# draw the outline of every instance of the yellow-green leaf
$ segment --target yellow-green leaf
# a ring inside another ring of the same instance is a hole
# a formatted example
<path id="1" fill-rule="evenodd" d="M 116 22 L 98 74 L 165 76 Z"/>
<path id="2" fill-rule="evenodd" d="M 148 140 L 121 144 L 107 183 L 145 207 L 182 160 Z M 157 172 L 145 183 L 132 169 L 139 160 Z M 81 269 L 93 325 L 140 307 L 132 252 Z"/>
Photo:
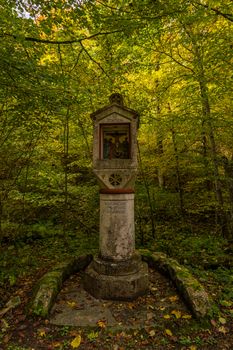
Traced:
<path id="1" fill-rule="evenodd" d="M 218 331 L 221 333 L 225 334 L 229 331 L 223 326 L 222 326 L 218 328 Z"/>
<path id="2" fill-rule="evenodd" d="M 189 348 L 189 350 L 196 350 L 198 348 L 194 345 L 191 345 Z"/>
<path id="3" fill-rule="evenodd" d="M 46 331 L 43 329 L 39 329 L 38 331 L 38 335 L 41 337 L 45 337 L 46 335 Z"/>
<path id="4" fill-rule="evenodd" d="M 165 329 L 165 334 L 172 337 L 173 335 L 172 331 L 169 329 Z"/>
<path id="5" fill-rule="evenodd" d="M 171 316 L 167 314 L 162 317 L 165 319 L 170 319 L 171 317 Z"/>
<path id="6" fill-rule="evenodd" d="M 74 301 L 67 301 L 67 305 L 72 308 L 75 308 L 77 305 L 78 304 Z"/>
<path id="7" fill-rule="evenodd" d="M 74 349 L 79 347 L 81 343 L 81 335 L 76 336 L 72 341 L 71 344 L 72 348 L 74 348 Z"/>
<path id="8" fill-rule="evenodd" d="M 177 310 L 173 310 L 171 313 L 173 316 L 174 314 L 177 319 L 181 318 L 181 311 Z"/>
<path id="9" fill-rule="evenodd" d="M 169 300 L 172 302 L 178 301 L 179 299 L 180 298 L 176 295 L 174 296 L 169 297 Z"/>
<path id="10" fill-rule="evenodd" d="M 181 317 L 184 319 L 191 319 L 192 317 L 192 316 L 188 314 L 185 314 Z"/>
<path id="11" fill-rule="evenodd" d="M 219 317 L 219 322 L 222 324 L 226 324 L 226 319 L 222 317 Z"/>

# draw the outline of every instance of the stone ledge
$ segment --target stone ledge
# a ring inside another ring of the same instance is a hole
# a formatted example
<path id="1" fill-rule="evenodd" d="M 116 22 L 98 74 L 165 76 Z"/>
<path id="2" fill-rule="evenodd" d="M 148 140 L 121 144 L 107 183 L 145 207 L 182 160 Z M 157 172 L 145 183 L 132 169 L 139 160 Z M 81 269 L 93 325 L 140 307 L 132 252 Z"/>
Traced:
<path id="1" fill-rule="evenodd" d="M 61 263 L 56 266 L 50 271 L 48 272 L 39 280 L 34 289 L 32 298 L 29 304 L 28 310 L 27 310 L 29 314 L 43 317 L 47 317 L 55 301 L 56 297 L 60 290 L 64 281 L 71 275 L 77 272 L 86 268 L 92 259 L 92 255 L 84 255 Z"/>
<path id="2" fill-rule="evenodd" d="M 159 252 L 155 252 L 153 253 L 147 250 L 141 250 L 142 259 L 148 263 L 149 267 L 159 270 L 163 274 L 168 275 L 173 282 L 190 309 L 193 314 L 196 318 L 202 318 L 208 315 L 213 305 L 213 301 L 207 293 L 201 283 L 195 278 L 192 275 L 188 269 L 180 265 L 175 259 L 169 258 L 166 254 Z"/>

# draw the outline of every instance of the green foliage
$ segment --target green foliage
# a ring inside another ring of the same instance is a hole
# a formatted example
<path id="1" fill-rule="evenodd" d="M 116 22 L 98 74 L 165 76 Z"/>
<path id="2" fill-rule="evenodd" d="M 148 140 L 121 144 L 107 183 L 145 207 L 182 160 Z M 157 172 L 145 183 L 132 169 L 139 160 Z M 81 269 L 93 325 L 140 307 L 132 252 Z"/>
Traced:
<path id="1" fill-rule="evenodd" d="M 61 336 L 67 336 L 69 334 L 71 327 L 67 326 L 63 326 L 60 330 L 60 332 L 59 332 Z"/>
<path id="2" fill-rule="evenodd" d="M 185 345 L 188 346 L 192 344 L 193 343 L 191 338 L 189 336 L 185 337 L 183 336 L 179 338 L 179 342 L 181 345 Z"/>
<path id="3" fill-rule="evenodd" d="M 27 347 L 25 347 L 17 345 L 11 344 L 12 345 L 8 345 L 6 349 L 7 350 L 31 350 Z"/>

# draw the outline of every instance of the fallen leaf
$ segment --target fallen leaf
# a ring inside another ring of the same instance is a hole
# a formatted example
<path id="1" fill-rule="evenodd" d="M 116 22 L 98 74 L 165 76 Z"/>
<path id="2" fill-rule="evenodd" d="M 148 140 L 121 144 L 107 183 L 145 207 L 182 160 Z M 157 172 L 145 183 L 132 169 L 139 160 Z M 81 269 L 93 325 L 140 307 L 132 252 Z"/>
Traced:
<path id="1" fill-rule="evenodd" d="M 174 296 L 169 297 L 169 300 L 172 302 L 178 301 L 179 299 L 180 298 L 176 295 Z"/>
<path id="2" fill-rule="evenodd" d="M 53 348 L 57 348 L 62 346 L 62 343 L 60 342 L 53 342 L 52 345 Z"/>
<path id="3" fill-rule="evenodd" d="M 98 327 L 102 328 L 106 328 L 106 321 L 104 320 L 99 320 L 97 323 Z"/>
<path id="4" fill-rule="evenodd" d="M 211 319 L 211 321 L 210 321 L 212 325 L 212 326 L 216 327 L 217 323 L 215 320 Z"/>
<path id="5" fill-rule="evenodd" d="M 194 345 L 191 345 L 189 348 L 189 350 L 196 350 L 198 348 Z"/>
<path id="6" fill-rule="evenodd" d="M 154 306 L 150 305 L 148 305 L 148 308 L 154 310 L 155 309 Z"/>
<path id="7" fill-rule="evenodd" d="M 154 313 L 147 313 L 147 319 L 148 321 L 152 319 L 153 319 L 154 315 Z"/>
<path id="8" fill-rule="evenodd" d="M 67 301 L 67 305 L 71 308 L 75 308 L 77 305 L 78 304 L 74 301 Z"/>
<path id="9" fill-rule="evenodd" d="M 220 318 L 218 319 L 221 324 L 226 324 L 226 319 L 222 317 L 218 317 Z"/>
<path id="10" fill-rule="evenodd" d="M 181 318 L 181 311 L 177 310 L 173 310 L 171 313 L 173 316 L 174 314 L 177 319 Z"/>
<path id="11" fill-rule="evenodd" d="M 222 326 L 218 328 L 218 331 L 221 333 L 225 334 L 229 331 L 223 326 Z"/>
<path id="12" fill-rule="evenodd" d="M 162 305 L 159 309 L 162 311 L 166 310 L 165 309 L 164 305 L 163 307 Z"/>
<path id="13" fill-rule="evenodd" d="M 186 314 L 182 315 L 182 318 L 185 319 L 191 319 L 192 317 L 192 316 L 188 314 Z"/>
<path id="14" fill-rule="evenodd" d="M 150 330 L 152 331 L 148 331 L 150 332 L 148 333 L 150 337 L 154 337 L 156 333 L 155 330 Z"/>
<path id="15" fill-rule="evenodd" d="M 164 331 L 166 335 L 167 335 L 171 337 L 173 336 L 173 334 L 171 330 L 169 329 L 165 329 L 165 331 Z"/>
<path id="16" fill-rule="evenodd" d="M 167 314 L 162 317 L 165 319 L 170 319 L 172 317 L 168 314 Z"/>
<path id="17" fill-rule="evenodd" d="M 81 335 L 79 335 L 73 339 L 71 343 L 72 348 L 78 348 L 80 346 L 81 342 Z"/>
<path id="18" fill-rule="evenodd" d="M 45 329 L 38 329 L 38 336 L 41 337 L 45 337 L 46 336 L 46 332 Z"/>

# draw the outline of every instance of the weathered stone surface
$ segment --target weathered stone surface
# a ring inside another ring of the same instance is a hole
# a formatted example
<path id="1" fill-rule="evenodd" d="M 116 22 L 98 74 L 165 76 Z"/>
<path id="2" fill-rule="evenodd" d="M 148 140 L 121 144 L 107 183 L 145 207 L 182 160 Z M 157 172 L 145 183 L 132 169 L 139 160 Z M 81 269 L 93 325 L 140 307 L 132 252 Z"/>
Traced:
<path id="1" fill-rule="evenodd" d="M 50 319 L 50 323 L 57 325 L 82 326 L 86 327 L 93 326 L 95 327 L 98 321 L 104 319 L 108 326 L 117 326 L 117 321 L 113 316 L 111 312 L 110 308 L 106 307 L 102 300 L 98 300 L 93 297 L 83 289 L 82 285 L 79 285 L 78 281 L 73 283 L 73 286 L 64 292 L 63 293 L 63 299 L 62 302 L 57 301 L 51 311 Z M 64 300 L 71 300 L 77 304 L 78 308 L 73 308 L 69 306 L 67 302 L 64 302 Z M 72 283 L 72 281 L 70 281 L 70 286 Z M 59 298 L 61 298 L 60 294 Z"/>
<path id="2" fill-rule="evenodd" d="M 129 259 L 121 261 L 116 262 L 112 260 L 105 260 L 100 257 L 95 257 L 92 262 L 92 267 L 93 265 L 94 270 L 100 274 L 115 276 L 122 275 L 128 275 L 137 272 L 139 269 L 141 258 L 140 254 L 138 252 L 134 252 L 136 253 Z"/>
<path id="3" fill-rule="evenodd" d="M 118 300 L 132 300 L 139 296 L 144 294 L 148 287 L 149 282 L 148 271 L 148 267 L 146 263 L 140 262 L 138 265 L 138 271 L 136 272 L 124 275 L 107 275 L 98 273 L 93 267 L 93 263 L 89 265 L 85 272 L 84 281 L 84 288 L 92 295 L 97 299 Z"/>
<path id="4" fill-rule="evenodd" d="M 53 305 L 57 295 L 61 288 L 63 283 L 70 275 L 83 269 L 89 264 L 92 259 L 92 255 L 84 255 L 76 258 L 62 263 L 58 265 L 51 271 L 47 273 L 39 280 L 34 289 L 32 298 L 28 308 L 29 313 L 44 317 L 47 317 Z"/>
<path id="5" fill-rule="evenodd" d="M 118 261 L 127 260 L 134 254 L 135 250 L 134 216 L 134 194 L 100 194 L 100 254 L 102 258 Z"/>
<path id="6" fill-rule="evenodd" d="M 135 178 L 136 172 L 131 171 L 134 169 L 137 170 L 137 140 L 136 136 L 138 125 L 138 114 L 133 110 L 126 107 L 122 104 L 119 104 L 115 102 L 111 102 L 111 104 L 100 109 L 93 113 L 92 113 L 91 117 L 94 122 L 93 155 L 93 161 L 94 171 L 99 181 L 101 188 L 114 188 L 106 179 L 103 175 L 111 175 L 112 169 L 120 169 L 123 177 Z M 131 143 L 130 152 L 130 159 L 114 159 L 108 160 L 100 158 L 100 145 L 101 125 L 106 124 L 113 125 L 122 124 L 130 124 L 130 129 L 131 135 L 130 139 Z M 128 186 L 127 181 L 123 181 L 124 183 L 123 187 Z M 131 169 L 130 174 L 127 170 Z"/>
<path id="7" fill-rule="evenodd" d="M 167 257 L 166 254 L 159 252 L 152 253 L 148 251 L 142 250 L 142 259 L 148 263 L 150 267 L 157 269 L 164 274 L 169 276 L 176 286 L 181 295 L 184 299 L 191 310 L 193 314 L 196 318 L 201 318 L 207 316 L 211 309 L 213 302 L 209 296 L 200 282 L 195 278 L 192 275 L 188 269 L 182 266 L 175 260 Z"/>

